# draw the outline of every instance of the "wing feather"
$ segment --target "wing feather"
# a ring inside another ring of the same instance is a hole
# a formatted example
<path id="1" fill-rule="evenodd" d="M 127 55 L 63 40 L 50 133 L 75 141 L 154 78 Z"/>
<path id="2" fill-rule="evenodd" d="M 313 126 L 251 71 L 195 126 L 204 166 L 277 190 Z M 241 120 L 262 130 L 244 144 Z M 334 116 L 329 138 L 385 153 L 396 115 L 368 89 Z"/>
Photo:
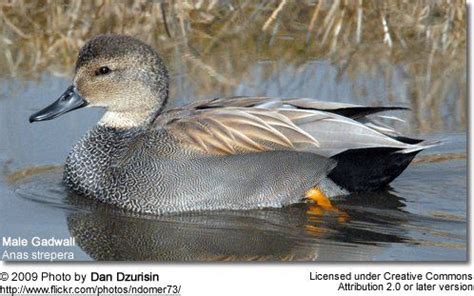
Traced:
<path id="1" fill-rule="evenodd" d="M 341 103 L 322 102 L 309 99 L 272 99 L 264 97 L 236 97 L 232 98 L 219 98 L 204 102 L 199 102 L 177 109 L 169 110 L 158 117 L 155 122 L 156 125 L 166 129 L 176 138 L 185 144 L 205 153 L 219 155 L 278 150 L 290 150 L 316 153 L 325 156 L 331 156 L 349 149 L 376 147 L 393 147 L 403 149 L 416 149 L 416 144 L 410 144 L 399 141 L 392 136 L 398 133 L 389 127 L 367 119 L 366 115 L 400 108 L 398 107 L 370 107 Z M 344 117 L 343 113 L 349 114 Z"/>

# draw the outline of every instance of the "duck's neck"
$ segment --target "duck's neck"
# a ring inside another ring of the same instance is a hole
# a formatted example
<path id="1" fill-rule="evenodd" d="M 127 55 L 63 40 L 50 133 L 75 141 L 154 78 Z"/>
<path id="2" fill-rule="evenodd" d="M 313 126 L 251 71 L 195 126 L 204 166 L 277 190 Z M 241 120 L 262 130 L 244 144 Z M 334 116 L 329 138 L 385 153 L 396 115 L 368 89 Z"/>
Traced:
<path id="1" fill-rule="evenodd" d="M 119 129 L 129 129 L 149 126 L 156 117 L 160 111 L 156 111 L 130 112 L 124 112 L 106 111 L 100 120 L 98 124 L 101 126 Z"/>
<path id="2" fill-rule="evenodd" d="M 168 95 L 167 90 L 163 90 L 164 93 L 159 96 L 158 95 L 158 99 L 151 100 L 151 104 L 145 104 L 140 108 L 135 108 L 131 110 L 127 111 L 119 111 L 112 109 L 107 109 L 106 111 L 98 123 L 99 126 L 120 129 L 128 129 L 148 127 L 154 120 L 164 109 L 167 103 Z"/>
<path id="3" fill-rule="evenodd" d="M 136 127 L 145 125 L 149 117 L 147 113 L 137 112 L 130 113 L 126 112 L 122 112 L 106 111 L 98 123 L 98 125 L 106 127 L 121 129 L 128 129 Z"/>

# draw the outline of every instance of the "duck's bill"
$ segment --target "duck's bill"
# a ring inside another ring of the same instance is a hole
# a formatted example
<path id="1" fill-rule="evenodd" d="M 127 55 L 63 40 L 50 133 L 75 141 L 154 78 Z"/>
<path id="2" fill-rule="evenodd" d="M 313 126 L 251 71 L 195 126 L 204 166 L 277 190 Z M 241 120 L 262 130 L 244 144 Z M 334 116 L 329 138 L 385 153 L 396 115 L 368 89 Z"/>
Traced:
<path id="1" fill-rule="evenodd" d="M 50 120 L 55 118 L 70 111 L 86 106 L 87 102 L 78 94 L 74 86 L 69 86 L 67 89 L 55 102 L 41 110 L 31 115 L 29 119 L 30 123 L 38 121 Z"/>

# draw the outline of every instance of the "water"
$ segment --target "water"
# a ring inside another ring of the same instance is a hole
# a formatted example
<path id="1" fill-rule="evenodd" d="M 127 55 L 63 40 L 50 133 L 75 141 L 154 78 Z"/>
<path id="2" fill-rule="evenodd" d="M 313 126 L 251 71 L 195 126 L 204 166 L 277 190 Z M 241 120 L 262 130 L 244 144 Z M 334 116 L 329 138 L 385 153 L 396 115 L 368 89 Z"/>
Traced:
<path id="1" fill-rule="evenodd" d="M 328 210 L 312 205 L 302 204 L 279 209 L 264 209 L 248 211 L 221 211 L 161 216 L 152 216 L 133 214 L 67 193 L 61 181 L 62 165 L 70 147 L 100 118 L 101 110 L 78 110 L 52 121 L 32 125 L 27 122 L 28 116 L 57 97 L 68 84 L 67 80 L 44 74 L 40 81 L 3 80 L 1 84 L 7 89 L 0 99 L 0 177 L 1 233 L 5 237 L 75 238 L 75 247 L 3 247 L 0 252 L 24 251 L 30 254 L 37 250 L 64 252 L 72 252 L 75 260 L 172 260 L 182 261 L 251 260 L 390 261 L 466 261 L 466 136 L 461 127 L 453 130 L 453 115 L 444 131 L 422 135 L 429 139 L 443 139 L 445 144 L 422 153 L 408 169 L 384 192 L 350 196 L 335 203 L 335 210 Z M 320 93 L 340 101 L 353 95 L 345 80 L 323 85 L 315 78 L 308 81 L 308 71 L 317 63 L 320 78 L 333 71 L 329 63 L 310 61 L 304 70 L 296 70 L 290 66 L 278 77 L 262 78 L 260 64 L 252 72 L 262 89 L 243 83 L 234 89 L 234 94 L 258 92 L 288 96 L 304 95 L 311 91 L 311 85 L 319 85 Z M 187 101 L 194 91 L 184 83 L 179 84 L 183 91 L 174 90 L 179 99 L 172 103 L 176 106 Z M 384 90 L 373 80 L 371 90 L 382 95 Z M 399 127 L 410 132 L 416 129 L 416 125 L 404 124 Z M 400 114 L 412 123 L 409 114 Z M 180 80 L 175 75 L 174 82 Z"/>

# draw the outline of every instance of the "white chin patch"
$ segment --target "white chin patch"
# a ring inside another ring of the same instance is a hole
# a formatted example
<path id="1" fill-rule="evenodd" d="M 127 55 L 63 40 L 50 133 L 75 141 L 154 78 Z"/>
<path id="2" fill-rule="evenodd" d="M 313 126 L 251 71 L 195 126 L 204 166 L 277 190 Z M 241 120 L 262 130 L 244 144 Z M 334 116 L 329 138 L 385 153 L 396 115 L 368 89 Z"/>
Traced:
<path id="1" fill-rule="evenodd" d="M 101 119 L 98 124 L 103 126 L 119 128 L 131 128 L 136 127 L 141 125 L 145 122 L 145 118 L 141 118 L 138 114 L 134 114 L 121 112 L 106 111 Z"/>

